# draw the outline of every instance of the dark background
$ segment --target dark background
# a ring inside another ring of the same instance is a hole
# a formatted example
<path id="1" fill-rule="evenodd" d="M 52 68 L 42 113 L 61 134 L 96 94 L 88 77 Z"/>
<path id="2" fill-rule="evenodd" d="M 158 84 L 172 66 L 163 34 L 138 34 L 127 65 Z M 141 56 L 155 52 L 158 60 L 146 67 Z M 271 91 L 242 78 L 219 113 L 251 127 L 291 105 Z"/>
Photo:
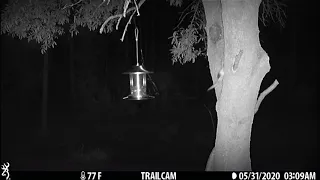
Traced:
<path id="1" fill-rule="evenodd" d="M 82 170 L 86 169 L 117 170 L 204 170 L 209 155 L 214 144 L 215 133 L 209 113 L 205 106 L 212 108 L 213 122 L 217 120 L 214 108 L 216 100 L 212 92 L 205 92 L 212 84 L 207 61 L 204 57 L 197 58 L 196 63 L 178 64 L 172 65 L 169 52 L 172 33 L 182 9 L 171 7 L 164 1 L 147 1 L 141 8 L 141 16 L 137 20 L 140 32 L 140 46 L 144 55 L 145 67 L 149 70 L 167 75 L 155 78 L 155 83 L 159 86 L 169 89 L 168 104 L 163 104 L 159 98 L 142 102 L 124 101 L 120 99 L 128 93 L 128 77 L 120 73 L 129 69 L 135 62 L 134 26 L 130 24 L 124 42 L 120 42 L 125 23 L 121 23 L 119 30 L 109 34 L 100 34 L 81 27 L 79 35 L 70 40 L 68 33 L 57 40 L 57 46 L 49 51 L 49 79 L 48 118 L 49 136 L 43 140 L 38 134 L 41 124 L 42 70 L 44 57 L 40 52 L 40 46 L 33 41 L 22 40 L 1 34 L 1 86 L 1 162 L 10 162 L 12 169 L 27 170 Z M 259 22 L 261 44 L 270 57 L 271 69 L 262 82 L 261 91 L 265 90 L 276 78 L 280 83 L 277 88 L 265 98 L 254 120 L 251 139 L 252 170 L 315 170 L 317 166 L 317 151 L 316 76 L 317 72 L 315 36 L 317 37 L 313 19 L 316 13 L 312 5 L 299 1 L 287 1 L 285 28 L 281 28 L 279 24 L 270 21 L 266 28 Z M 70 89 L 70 58 L 74 62 L 75 92 Z"/>

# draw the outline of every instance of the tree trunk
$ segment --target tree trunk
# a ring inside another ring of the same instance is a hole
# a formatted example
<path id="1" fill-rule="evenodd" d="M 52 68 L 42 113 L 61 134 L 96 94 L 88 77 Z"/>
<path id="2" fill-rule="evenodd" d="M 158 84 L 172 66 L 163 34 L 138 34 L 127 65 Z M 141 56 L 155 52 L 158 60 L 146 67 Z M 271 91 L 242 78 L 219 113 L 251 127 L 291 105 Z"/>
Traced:
<path id="1" fill-rule="evenodd" d="M 43 135 L 47 134 L 48 130 L 47 123 L 48 125 L 47 118 L 47 113 L 48 95 L 48 60 L 49 60 L 48 56 L 48 52 L 47 51 L 44 55 L 44 60 L 43 73 L 43 77 L 42 94 L 42 108 L 41 125 L 41 129 L 42 135 Z"/>
<path id="2" fill-rule="evenodd" d="M 208 37 L 207 46 L 207 52 L 209 63 L 210 72 L 214 83 L 215 92 L 217 97 L 216 109 L 218 119 L 215 146 L 210 155 L 207 164 L 206 170 L 231 171 L 251 171 L 250 147 L 251 131 L 259 89 L 262 81 L 267 72 L 270 70 L 269 57 L 260 45 L 259 39 L 258 18 L 258 11 L 261 0 L 203 0 L 206 17 L 206 30 Z M 218 72 L 223 72 L 220 81 L 218 77 Z"/>

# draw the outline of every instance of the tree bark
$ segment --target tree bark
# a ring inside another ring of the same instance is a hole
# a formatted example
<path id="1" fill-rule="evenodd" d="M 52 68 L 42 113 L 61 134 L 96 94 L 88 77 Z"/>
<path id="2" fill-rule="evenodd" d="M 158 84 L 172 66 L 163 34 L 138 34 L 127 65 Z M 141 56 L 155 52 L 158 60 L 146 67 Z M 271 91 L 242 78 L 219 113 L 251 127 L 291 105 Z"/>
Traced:
<path id="1" fill-rule="evenodd" d="M 206 16 L 206 30 L 208 37 L 208 43 L 207 51 L 210 71 L 215 87 L 215 91 L 217 98 L 216 108 L 218 120 L 215 146 L 210 155 L 207 164 L 206 170 L 231 171 L 251 171 L 250 147 L 251 131 L 254 116 L 254 112 L 258 94 L 261 83 L 266 73 L 270 70 L 269 57 L 260 45 L 259 39 L 258 18 L 258 11 L 261 0 L 203 0 Z M 218 76 L 219 72 L 224 72 L 222 78 L 219 80 Z"/>

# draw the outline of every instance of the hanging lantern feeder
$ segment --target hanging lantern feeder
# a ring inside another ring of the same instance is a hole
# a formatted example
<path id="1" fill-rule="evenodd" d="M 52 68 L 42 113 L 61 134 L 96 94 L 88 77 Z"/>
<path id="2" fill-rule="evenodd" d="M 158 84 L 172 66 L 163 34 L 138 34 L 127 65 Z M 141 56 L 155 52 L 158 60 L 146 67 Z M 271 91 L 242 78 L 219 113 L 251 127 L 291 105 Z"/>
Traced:
<path id="1" fill-rule="evenodd" d="M 148 95 L 147 92 L 147 82 L 146 84 L 147 79 L 146 78 L 147 74 L 152 73 L 152 72 L 146 70 L 143 66 L 144 65 L 135 65 L 130 71 L 122 73 L 125 74 L 129 74 L 130 91 L 131 93 L 127 96 L 122 99 L 133 100 L 145 100 L 154 98 L 154 96 Z"/>
<path id="2" fill-rule="evenodd" d="M 122 99 L 129 100 L 144 100 L 153 99 L 154 97 L 155 96 L 148 95 L 147 92 L 147 77 L 146 79 L 147 74 L 154 73 L 150 71 L 149 71 L 144 68 L 143 64 L 140 65 L 138 59 L 138 30 L 136 27 L 135 31 L 136 49 L 136 61 L 137 59 L 136 65 L 133 66 L 131 70 L 128 71 L 123 73 L 124 74 L 129 74 L 130 94 Z"/>

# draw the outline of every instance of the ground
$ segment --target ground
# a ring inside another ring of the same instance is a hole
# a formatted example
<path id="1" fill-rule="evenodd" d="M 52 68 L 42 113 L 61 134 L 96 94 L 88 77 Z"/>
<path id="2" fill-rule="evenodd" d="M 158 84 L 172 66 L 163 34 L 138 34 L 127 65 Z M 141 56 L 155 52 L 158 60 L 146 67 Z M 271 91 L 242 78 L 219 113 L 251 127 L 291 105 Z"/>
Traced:
<path id="1" fill-rule="evenodd" d="M 175 100 L 174 109 L 150 110 L 147 105 L 129 112 L 123 110 L 123 104 L 107 108 L 75 109 L 71 114 L 69 109 L 61 104 L 54 104 L 49 106 L 49 122 L 50 132 L 47 138 L 41 138 L 38 134 L 40 118 L 40 106 L 25 108 L 16 108 L 16 102 L 8 100 L 3 100 L 1 148 L 1 162 L 10 162 L 11 169 L 18 170 L 138 170 L 197 170 L 204 171 L 207 159 L 213 146 L 213 136 L 214 132 L 209 114 L 200 101 L 192 99 L 185 101 L 178 106 L 180 100 Z M 282 110 L 283 103 L 275 103 L 267 97 L 256 116 L 253 125 L 251 147 L 252 170 L 312 170 L 316 168 L 316 134 L 315 115 L 310 112 L 308 108 L 303 111 L 296 107 L 308 107 L 309 100 L 303 105 L 294 107 L 296 109 Z M 277 96 L 276 91 L 273 96 Z"/>

